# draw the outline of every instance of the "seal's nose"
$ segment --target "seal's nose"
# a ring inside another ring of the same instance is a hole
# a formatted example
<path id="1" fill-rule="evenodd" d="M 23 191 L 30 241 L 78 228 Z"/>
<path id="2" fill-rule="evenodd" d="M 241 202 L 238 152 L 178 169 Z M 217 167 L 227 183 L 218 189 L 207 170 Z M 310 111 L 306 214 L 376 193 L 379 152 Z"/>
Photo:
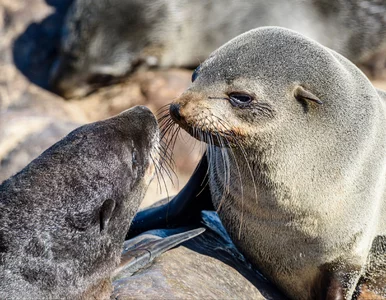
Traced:
<path id="1" fill-rule="evenodd" d="M 180 105 L 175 103 L 174 103 L 170 105 L 170 114 L 175 121 L 179 121 L 181 120 L 180 109 Z"/>

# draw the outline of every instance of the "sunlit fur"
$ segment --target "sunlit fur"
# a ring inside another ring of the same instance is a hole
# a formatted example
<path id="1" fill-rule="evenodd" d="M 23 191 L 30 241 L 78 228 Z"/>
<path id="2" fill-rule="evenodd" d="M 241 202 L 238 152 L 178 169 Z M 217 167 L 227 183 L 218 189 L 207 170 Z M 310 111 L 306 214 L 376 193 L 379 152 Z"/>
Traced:
<path id="1" fill-rule="evenodd" d="M 360 277 L 364 274 L 371 247 L 383 248 L 372 244 L 375 237 L 386 235 L 386 136 L 386 93 L 375 89 L 361 71 L 341 55 L 295 32 L 277 27 L 266 27 L 250 31 L 232 40 L 217 50 L 202 64 L 193 83 L 172 105 L 178 105 L 179 117 L 171 110 L 173 121 L 196 138 L 207 143 L 208 175 L 212 200 L 228 233 L 245 256 L 293 299 L 312 299 L 324 290 L 316 288 L 325 271 L 340 283 L 343 297 L 350 298 Z M 234 92 L 251 95 L 254 99 L 249 106 L 237 107 L 228 97 Z M 162 128 L 172 134 L 167 148 L 171 148 L 179 131 L 168 117 L 161 119 Z M 317 102 L 294 97 L 300 86 L 321 100 Z M 377 272 L 383 273 L 382 260 L 377 259 Z"/>

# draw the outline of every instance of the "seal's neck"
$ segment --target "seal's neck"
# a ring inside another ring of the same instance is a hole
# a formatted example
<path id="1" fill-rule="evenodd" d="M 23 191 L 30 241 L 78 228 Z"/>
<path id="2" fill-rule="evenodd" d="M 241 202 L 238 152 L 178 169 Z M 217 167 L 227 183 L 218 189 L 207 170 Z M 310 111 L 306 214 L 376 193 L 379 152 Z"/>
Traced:
<path id="1" fill-rule="evenodd" d="M 208 157 L 210 173 L 210 185 L 213 196 L 213 204 L 217 207 L 225 201 L 234 208 L 259 214 L 263 211 L 272 210 L 272 213 L 266 213 L 267 216 L 280 214 L 281 212 L 288 217 L 288 211 L 286 208 L 294 205 L 298 206 L 298 203 L 302 203 L 304 211 L 310 209 L 308 205 L 303 203 L 303 192 L 307 189 L 299 179 L 296 174 L 288 174 L 287 170 L 291 167 L 273 160 L 265 153 L 250 152 L 242 150 L 216 147 L 213 151 L 209 151 Z M 304 185 L 309 184 L 306 181 Z"/>

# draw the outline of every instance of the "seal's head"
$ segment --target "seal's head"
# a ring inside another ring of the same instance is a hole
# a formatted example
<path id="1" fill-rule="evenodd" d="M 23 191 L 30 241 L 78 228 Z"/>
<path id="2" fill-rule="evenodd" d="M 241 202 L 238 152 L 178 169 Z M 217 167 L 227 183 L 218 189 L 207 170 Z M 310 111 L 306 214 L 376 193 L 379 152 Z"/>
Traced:
<path id="1" fill-rule="evenodd" d="M 293 31 L 276 27 L 263 27 L 238 36 L 214 52 L 193 75 L 193 84 L 170 105 L 170 114 L 174 121 L 196 138 L 208 143 L 209 183 L 212 200 L 227 231 L 243 254 L 269 278 L 290 296 L 297 299 L 311 299 L 310 293 L 321 295 L 330 288 L 337 292 L 344 290 L 342 298 L 350 298 L 368 257 L 374 234 L 384 234 L 384 186 L 378 183 L 385 173 L 385 119 L 386 109 L 385 102 L 361 71 L 341 55 Z M 318 285 L 314 282 L 334 282 L 334 275 L 340 283 L 335 286 Z"/>
<path id="2" fill-rule="evenodd" d="M 166 7 L 166 1 L 148 1 L 132 0 L 128 1 L 112 0 L 93 1 L 87 0 L 75 0 L 70 8 L 64 25 L 59 57 L 52 68 L 50 79 L 52 89 L 65 98 L 83 97 L 100 87 L 119 82 L 138 65 L 144 63 L 150 65 L 156 64 L 159 51 L 158 36 L 164 36 L 160 32 L 159 23 L 162 22 Z"/>
<path id="3" fill-rule="evenodd" d="M 371 109 L 372 101 L 364 107 L 362 103 L 377 93 L 367 79 L 354 65 L 337 53 L 302 35 L 290 30 L 278 27 L 262 27 L 238 36 L 211 54 L 209 58 L 200 65 L 193 74 L 191 86 L 171 104 L 170 113 L 175 122 L 199 139 L 218 144 L 218 137 L 223 137 L 222 142 L 235 142 L 254 149 L 271 147 L 276 142 L 285 147 L 295 144 L 314 143 L 323 144 L 322 140 L 339 141 L 350 133 L 355 136 L 367 134 L 358 130 L 361 122 Z M 324 134 L 327 127 L 336 127 L 337 123 L 340 127 L 331 137 Z M 351 110 L 351 114 L 342 119 L 341 112 Z M 306 131 L 309 138 L 305 141 L 299 133 Z M 361 94 L 364 100 L 359 102 L 355 96 Z M 355 77 L 355 85 L 348 83 Z M 269 139 L 269 142 L 262 143 L 262 139 Z"/>
<path id="4" fill-rule="evenodd" d="M 110 274 L 119 262 L 122 244 L 130 223 L 138 208 L 154 172 L 153 159 L 157 159 L 159 135 L 157 121 L 151 112 L 145 107 L 135 107 L 109 119 L 80 127 L 47 150 L 19 173 L 4 182 L 0 187 L 0 298 L 5 299 L 80 299 L 108 299 L 111 291 Z"/>

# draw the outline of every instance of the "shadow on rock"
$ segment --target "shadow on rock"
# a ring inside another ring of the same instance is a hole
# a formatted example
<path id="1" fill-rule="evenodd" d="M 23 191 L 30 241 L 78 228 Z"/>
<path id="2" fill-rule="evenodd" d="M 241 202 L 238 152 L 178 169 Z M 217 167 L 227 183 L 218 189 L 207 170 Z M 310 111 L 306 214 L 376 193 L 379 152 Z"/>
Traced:
<path id="1" fill-rule="evenodd" d="M 66 12 L 73 0 L 46 0 L 46 3 L 54 8 L 55 10 L 53 14 L 49 15 L 39 23 L 31 23 L 21 35 L 15 40 L 12 51 L 13 53 L 13 59 L 16 66 L 31 82 L 43 88 L 48 89 L 49 75 L 51 67 L 57 56 L 59 48 L 61 33 L 61 29 L 65 18 Z"/>

